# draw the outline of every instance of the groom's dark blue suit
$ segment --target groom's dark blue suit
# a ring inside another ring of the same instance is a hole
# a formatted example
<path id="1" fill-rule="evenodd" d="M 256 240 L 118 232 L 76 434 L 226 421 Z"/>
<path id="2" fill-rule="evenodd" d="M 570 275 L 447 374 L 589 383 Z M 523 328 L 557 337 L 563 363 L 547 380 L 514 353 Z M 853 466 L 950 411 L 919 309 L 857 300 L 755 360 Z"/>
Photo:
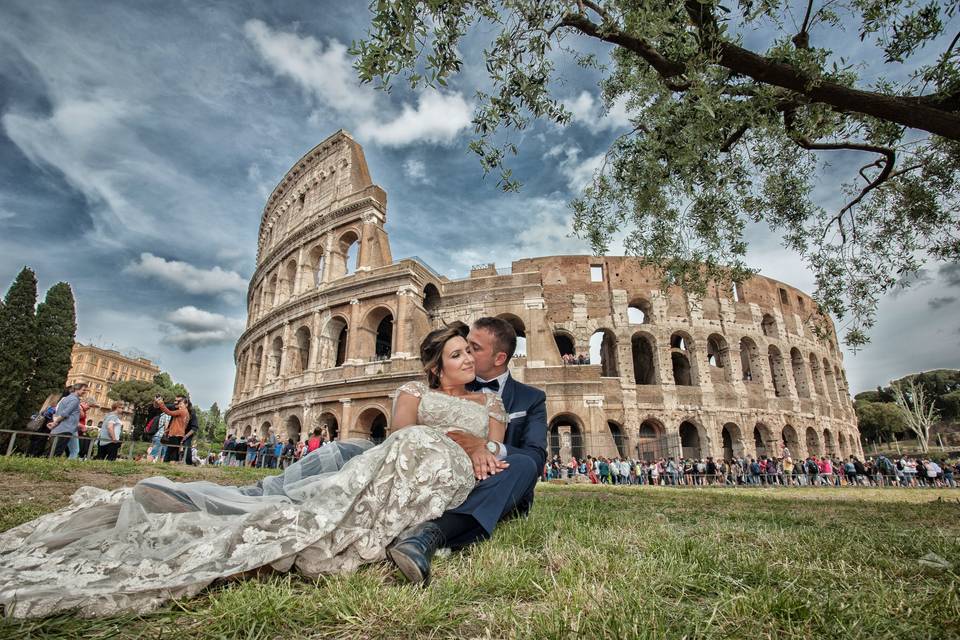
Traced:
<path id="1" fill-rule="evenodd" d="M 468 515 L 475 519 L 478 526 L 453 540 L 447 540 L 447 546 L 457 549 L 476 541 L 490 537 L 498 522 L 507 517 L 526 514 L 532 504 L 535 486 L 546 461 L 547 434 L 545 393 L 539 389 L 516 381 L 508 373 L 501 396 L 509 417 L 504 442 L 507 452 L 505 461 L 509 463 L 508 468 L 479 482 L 464 503 L 449 511 L 456 514 Z"/>

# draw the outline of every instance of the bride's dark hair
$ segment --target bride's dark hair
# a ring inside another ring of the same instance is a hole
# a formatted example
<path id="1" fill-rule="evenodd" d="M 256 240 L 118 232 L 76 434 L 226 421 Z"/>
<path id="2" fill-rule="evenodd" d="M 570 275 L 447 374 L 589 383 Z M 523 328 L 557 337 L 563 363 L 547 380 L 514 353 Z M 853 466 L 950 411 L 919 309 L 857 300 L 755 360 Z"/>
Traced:
<path id="1" fill-rule="evenodd" d="M 422 341 L 420 347 L 420 359 L 430 388 L 437 389 L 440 385 L 440 372 L 442 368 L 442 356 L 444 345 L 451 339 L 458 336 L 465 339 L 469 332 L 469 326 L 461 321 L 454 321 L 444 327 L 431 331 Z"/>

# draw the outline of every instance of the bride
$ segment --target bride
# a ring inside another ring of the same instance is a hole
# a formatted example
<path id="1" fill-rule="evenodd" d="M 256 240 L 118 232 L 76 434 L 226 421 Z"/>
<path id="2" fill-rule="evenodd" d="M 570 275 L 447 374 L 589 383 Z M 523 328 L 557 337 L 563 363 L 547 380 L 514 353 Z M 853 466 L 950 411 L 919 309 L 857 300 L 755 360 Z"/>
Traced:
<path id="1" fill-rule="evenodd" d="M 368 446 L 336 471 L 318 474 L 308 468 L 337 457 L 346 445 L 331 444 L 311 453 L 280 477 L 266 479 L 256 487 L 224 487 L 208 482 L 174 483 L 165 478 L 149 478 L 132 487 L 109 491 L 84 486 L 73 495 L 72 505 L 0 534 L 0 603 L 9 617 L 36 617 L 79 608 L 85 613 L 107 615 L 122 611 L 147 612 L 168 600 L 194 595 L 215 580 L 266 567 L 283 572 L 295 569 L 308 576 L 355 571 L 362 564 L 384 560 L 388 545 L 409 527 L 430 520 L 461 504 L 476 484 L 470 456 L 445 433 L 455 430 L 502 442 L 507 415 L 497 394 L 470 393 L 464 387 L 476 377 L 465 324 L 458 322 L 428 334 L 421 344 L 421 359 L 428 383 L 412 382 L 400 386 L 395 403 L 393 433 L 379 446 Z"/>

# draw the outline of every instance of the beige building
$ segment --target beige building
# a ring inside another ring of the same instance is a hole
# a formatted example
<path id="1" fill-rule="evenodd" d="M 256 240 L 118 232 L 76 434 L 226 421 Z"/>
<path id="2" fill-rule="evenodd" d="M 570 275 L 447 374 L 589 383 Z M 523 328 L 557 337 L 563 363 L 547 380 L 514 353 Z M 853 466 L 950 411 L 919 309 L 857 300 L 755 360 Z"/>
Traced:
<path id="1" fill-rule="evenodd" d="M 130 380 L 139 380 L 150 381 L 161 370 L 148 359 L 128 357 L 114 350 L 110 350 L 90 345 L 74 343 L 71 356 L 71 366 L 67 379 L 67 386 L 85 381 L 90 387 L 86 398 L 90 403 L 86 421 L 88 425 L 97 425 L 109 410 L 110 401 L 106 396 L 113 383 Z"/>
<path id="2" fill-rule="evenodd" d="M 444 321 L 494 315 L 509 320 L 522 338 L 511 368 L 514 377 L 546 391 L 551 453 L 636 456 L 685 455 L 695 457 L 782 454 L 785 445 L 793 455 L 861 453 L 858 430 L 835 337 L 823 342 L 814 335 L 810 321 L 816 305 L 806 294 L 782 282 L 757 276 L 730 291 L 713 288 L 701 299 L 678 290 L 661 292 L 657 275 L 634 258 L 607 256 L 553 256 L 515 260 L 508 270 L 480 264 L 461 280 L 442 277 L 416 258 L 393 260 L 385 230 L 387 194 L 372 182 L 361 147 L 341 130 L 310 151 L 289 171 L 268 199 L 260 226 L 257 265 L 248 291 L 248 324 L 235 349 L 237 369 L 228 425 L 239 434 L 273 430 L 280 435 L 300 439 L 321 425 L 341 437 L 383 438 L 389 433 L 395 388 L 422 375 L 417 354 L 420 338 Z M 570 355 L 592 353 L 591 364 L 570 364 Z"/>

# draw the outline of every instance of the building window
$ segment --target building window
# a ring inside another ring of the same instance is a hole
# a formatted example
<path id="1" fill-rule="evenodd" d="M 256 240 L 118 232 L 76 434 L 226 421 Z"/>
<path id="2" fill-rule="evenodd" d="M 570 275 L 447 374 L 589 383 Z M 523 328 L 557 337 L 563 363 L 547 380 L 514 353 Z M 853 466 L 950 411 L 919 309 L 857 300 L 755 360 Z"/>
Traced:
<path id="1" fill-rule="evenodd" d="M 603 282 L 603 269 L 602 265 L 591 265 L 590 270 L 591 282 Z"/>
<path id="2" fill-rule="evenodd" d="M 785 289 L 781 288 L 779 290 L 781 304 L 785 305 L 789 305 L 789 300 L 788 295 Z"/>

